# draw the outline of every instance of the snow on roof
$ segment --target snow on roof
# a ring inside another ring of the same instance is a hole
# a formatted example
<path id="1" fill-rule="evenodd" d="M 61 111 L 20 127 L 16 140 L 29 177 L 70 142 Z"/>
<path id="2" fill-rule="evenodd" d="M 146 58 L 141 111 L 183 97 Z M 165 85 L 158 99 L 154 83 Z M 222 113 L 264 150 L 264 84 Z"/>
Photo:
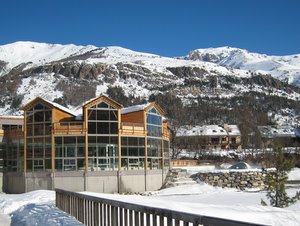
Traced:
<path id="1" fill-rule="evenodd" d="M 271 138 L 276 137 L 295 137 L 300 135 L 300 131 L 297 129 L 291 126 L 287 125 L 282 125 L 284 126 L 258 126 L 258 129 L 263 137 Z"/>
<path id="2" fill-rule="evenodd" d="M 202 126 L 193 126 L 195 127 L 184 126 L 179 129 L 176 135 L 179 136 L 215 136 L 213 135 L 220 136 L 227 136 L 228 134 L 225 128 L 221 126 L 217 125 L 204 125 Z"/>
<path id="3" fill-rule="evenodd" d="M 237 125 L 227 125 L 227 130 L 228 134 L 232 136 L 235 135 L 241 135 L 241 133 Z"/>
<path id="4" fill-rule="evenodd" d="M 5 125 L 23 125 L 23 121 L 24 117 L 22 116 L 0 116 L 0 124 Z"/>
<path id="5" fill-rule="evenodd" d="M 122 114 L 125 114 L 133 112 L 142 111 L 146 109 L 151 103 L 145 103 L 147 104 L 136 105 L 128 107 L 122 109 Z"/>
<path id="6" fill-rule="evenodd" d="M 47 100 L 43 98 L 40 99 L 42 99 L 46 102 L 47 102 L 51 105 L 61 110 L 70 114 L 74 116 L 78 115 L 77 114 L 69 109 L 57 103 Z"/>

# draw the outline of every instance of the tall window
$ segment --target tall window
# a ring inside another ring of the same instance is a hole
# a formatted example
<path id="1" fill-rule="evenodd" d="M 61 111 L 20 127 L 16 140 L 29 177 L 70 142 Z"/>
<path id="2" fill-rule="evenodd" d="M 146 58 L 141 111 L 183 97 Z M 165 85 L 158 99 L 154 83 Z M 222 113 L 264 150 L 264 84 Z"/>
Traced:
<path id="1" fill-rule="evenodd" d="M 58 171 L 84 171 L 85 169 L 85 137 L 83 136 L 64 136 L 60 137 L 55 137 L 55 170 Z"/>
<path id="2" fill-rule="evenodd" d="M 122 146 L 122 151 L 121 149 L 122 156 L 121 165 L 122 169 L 127 170 L 137 170 L 144 169 L 145 161 L 145 138 L 143 137 L 122 137 L 122 142 L 121 140 Z"/>
<path id="3" fill-rule="evenodd" d="M 164 168 L 169 168 L 170 166 L 169 150 L 169 141 L 165 140 L 163 141 L 164 143 Z"/>
<path id="4" fill-rule="evenodd" d="M 88 166 L 90 171 L 113 170 L 118 170 L 118 110 L 116 109 L 108 103 L 104 102 L 101 102 L 88 109 L 88 144 L 89 142 L 88 151 Z"/>
<path id="5" fill-rule="evenodd" d="M 149 169 L 161 169 L 162 167 L 162 117 L 155 107 L 154 107 L 149 111 L 147 113 L 147 140 L 148 160 L 148 164 L 147 164 Z"/>
<path id="6" fill-rule="evenodd" d="M 51 171 L 51 131 L 52 113 L 51 109 L 47 107 L 40 103 L 39 103 L 26 112 L 26 121 L 27 143 L 27 148 L 26 146 L 27 154 L 27 171 Z"/>
<path id="7" fill-rule="evenodd" d="M 152 108 L 148 113 L 147 111 L 147 126 L 148 136 L 153 137 L 161 137 L 162 135 L 162 118 L 158 111 L 157 112 L 156 108 Z"/>

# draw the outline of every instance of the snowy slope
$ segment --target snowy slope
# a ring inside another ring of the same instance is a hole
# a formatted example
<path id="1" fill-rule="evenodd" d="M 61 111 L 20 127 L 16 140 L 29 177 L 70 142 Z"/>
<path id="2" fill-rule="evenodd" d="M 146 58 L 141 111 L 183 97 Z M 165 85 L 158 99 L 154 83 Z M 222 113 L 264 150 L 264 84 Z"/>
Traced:
<path id="1" fill-rule="evenodd" d="M 248 70 L 255 72 L 259 72 L 263 74 L 270 74 L 276 78 L 280 80 L 285 81 L 296 86 L 300 86 L 300 54 L 285 56 L 268 56 L 264 54 L 252 53 L 247 51 L 247 50 L 229 47 L 218 47 L 220 48 L 215 48 L 199 49 L 191 51 L 185 59 L 199 61 L 197 60 L 211 62 L 233 68 Z"/>
<path id="2" fill-rule="evenodd" d="M 0 75 L 8 71 L 14 67 L 19 65 L 23 63 L 31 62 L 30 66 L 36 66 L 45 64 L 50 62 L 55 61 L 66 58 L 73 55 L 79 55 L 94 49 L 98 47 L 92 46 L 77 46 L 72 44 L 68 45 L 53 44 L 30 42 L 23 42 L 19 41 L 21 42 L 17 42 L 1 46 L 0 47 L 0 60 L 8 63 L 5 68 L 4 72 L 0 71 Z"/>

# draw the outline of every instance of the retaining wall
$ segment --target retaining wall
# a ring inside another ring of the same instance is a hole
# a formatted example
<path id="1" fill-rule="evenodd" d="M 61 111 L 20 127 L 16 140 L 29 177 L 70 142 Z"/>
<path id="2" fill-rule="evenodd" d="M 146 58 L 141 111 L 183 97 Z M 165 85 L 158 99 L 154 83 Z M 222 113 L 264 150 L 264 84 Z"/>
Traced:
<path id="1" fill-rule="evenodd" d="M 201 172 L 193 175 L 192 177 L 195 179 L 199 179 L 199 180 L 211 185 L 224 188 L 225 187 L 232 188 L 236 188 L 242 190 L 248 189 L 251 188 L 259 188 L 263 189 L 266 187 L 265 183 L 266 175 L 267 175 L 266 171 L 260 171 L 262 170 L 258 171 L 227 171 L 221 172 L 223 171 L 217 172 Z"/>

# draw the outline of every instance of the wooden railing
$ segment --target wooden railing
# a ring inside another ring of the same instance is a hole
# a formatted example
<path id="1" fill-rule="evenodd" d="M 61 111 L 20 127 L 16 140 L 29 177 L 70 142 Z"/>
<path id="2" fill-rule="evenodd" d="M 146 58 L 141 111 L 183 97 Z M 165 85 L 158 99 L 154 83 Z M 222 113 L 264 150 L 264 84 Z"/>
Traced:
<path id="1" fill-rule="evenodd" d="M 199 165 L 198 160 L 186 160 L 175 159 L 171 160 L 171 165 L 174 167 L 180 167 L 191 166 L 195 166 Z"/>
<path id="2" fill-rule="evenodd" d="M 130 123 L 125 122 L 121 123 L 121 134 L 124 135 L 145 135 L 146 131 L 145 132 L 144 124 L 140 123 Z"/>
<path id="3" fill-rule="evenodd" d="M 4 130 L 3 136 L 4 135 L 5 137 L 14 138 L 18 138 L 23 137 L 23 130 L 20 128 L 16 128 L 18 129 L 14 129 Z"/>
<path id="4" fill-rule="evenodd" d="M 218 218 L 194 214 L 186 213 L 160 208 L 146 206 L 130 203 L 102 198 L 58 189 L 56 189 L 56 206 L 62 210 L 68 213 L 84 224 L 90 226 L 167 226 L 197 226 L 201 225 L 208 226 L 243 226 L 250 225 L 254 226 L 259 224 L 250 223 Z"/>
<path id="5" fill-rule="evenodd" d="M 84 122 L 58 122 L 53 124 L 53 133 L 56 134 L 84 134 L 86 130 L 85 129 L 83 123 Z"/>

